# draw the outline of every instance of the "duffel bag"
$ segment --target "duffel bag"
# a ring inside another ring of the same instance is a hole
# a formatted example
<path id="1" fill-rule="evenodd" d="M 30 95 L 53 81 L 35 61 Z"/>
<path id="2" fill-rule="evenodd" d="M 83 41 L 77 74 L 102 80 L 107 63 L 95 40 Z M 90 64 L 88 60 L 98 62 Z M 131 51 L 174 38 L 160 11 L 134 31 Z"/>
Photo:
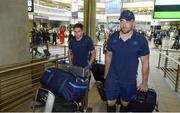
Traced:
<path id="1" fill-rule="evenodd" d="M 41 83 L 50 90 L 56 94 L 54 95 L 62 96 L 65 100 L 66 101 L 75 101 L 83 99 L 88 88 L 88 78 L 86 77 L 80 77 L 76 76 L 69 72 L 62 69 L 54 68 L 48 68 L 44 73 L 41 80 Z"/>
<path id="2" fill-rule="evenodd" d="M 137 93 L 135 97 L 130 103 L 131 108 L 130 106 L 132 112 L 153 112 L 155 109 L 155 107 L 157 112 L 158 108 L 156 108 L 157 106 L 157 95 L 154 89 L 148 89 L 148 91 L 146 92 L 137 91 Z"/>

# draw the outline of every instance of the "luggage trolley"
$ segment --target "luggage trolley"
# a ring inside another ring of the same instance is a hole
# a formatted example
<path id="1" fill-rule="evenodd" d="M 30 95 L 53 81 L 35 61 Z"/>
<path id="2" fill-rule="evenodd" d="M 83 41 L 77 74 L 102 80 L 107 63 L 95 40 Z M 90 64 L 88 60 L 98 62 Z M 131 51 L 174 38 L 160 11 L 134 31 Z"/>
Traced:
<path id="1" fill-rule="evenodd" d="M 76 66 L 74 66 L 67 64 L 59 64 L 59 68 L 64 69 L 62 70 L 66 70 L 72 73 L 77 76 L 83 77 L 87 76 L 85 77 L 88 77 L 88 87 L 86 91 L 85 96 L 81 101 L 77 102 L 75 102 L 77 105 L 79 109 L 78 110 L 78 111 L 91 112 L 92 110 L 92 108 L 88 107 L 88 95 L 90 83 L 91 77 L 91 73 L 89 69 L 84 68 Z"/>
<path id="2" fill-rule="evenodd" d="M 60 64 L 58 68 L 65 70 L 72 73 L 73 74 L 77 76 L 83 77 L 87 76 L 88 78 L 88 87 L 85 94 L 84 98 L 78 101 L 67 102 L 61 97 L 56 94 L 52 91 L 51 91 L 47 88 L 43 86 L 42 87 L 44 88 L 39 88 L 37 91 L 33 104 L 33 111 L 42 111 L 42 108 L 44 112 L 91 112 L 92 110 L 92 108 L 88 107 L 88 98 L 89 86 L 91 77 L 90 70 L 83 68 L 75 66 L 73 66 L 66 64 Z M 36 110 L 36 108 L 40 108 L 38 107 L 39 105 L 41 109 L 40 110 Z"/>

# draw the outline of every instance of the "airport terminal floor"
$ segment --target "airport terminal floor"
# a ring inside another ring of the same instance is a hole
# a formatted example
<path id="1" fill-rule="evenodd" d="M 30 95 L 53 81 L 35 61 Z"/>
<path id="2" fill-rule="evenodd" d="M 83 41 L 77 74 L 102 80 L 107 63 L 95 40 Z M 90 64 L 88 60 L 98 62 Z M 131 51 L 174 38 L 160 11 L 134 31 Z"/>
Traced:
<path id="1" fill-rule="evenodd" d="M 169 80 L 167 76 L 165 79 L 164 75 L 164 71 L 161 70 L 163 69 L 158 68 L 159 56 L 159 48 L 155 47 L 154 46 L 152 42 L 149 42 L 150 50 L 150 67 L 149 84 L 149 88 L 154 88 L 157 93 L 158 108 L 160 112 L 179 112 L 180 110 L 180 97 L 179 93 L 175 92 L 174 87 L 170 80 Z M 106 102 L 102 101 L 96 87 L 97 84 L 93 77 L 91 78 L 89 94 L 88 99 L 88 106 L 92 108 L 93 108 L 93 112 L 106 112 Z M 30 112 L 32 111 L 31 106 L 32 108 L 32 99 L 29 100 L 24 103 L 24 104 L 17 108 L 16 107 L 16 111 L 23 112 L 27 111 Z M 56 47 L 52 46 L 50 48 L 50 52 L 55 55 L 56 54 L 65 50 L 58 45 Z M 137 76 L 138 83 L 141 79 L 141 71 L 139 67 L 138 72 L 138 78 Z M 104 55 L 101 50 L 101 61 L 104 62 Z M 164 41 L 163 45 L 164 49 L 167 45 L 167 42 Z M 98 42 L 97 45 L 102 45 L 102 42 Z M 41 51 L 41 48 L 38 49 Z"/>

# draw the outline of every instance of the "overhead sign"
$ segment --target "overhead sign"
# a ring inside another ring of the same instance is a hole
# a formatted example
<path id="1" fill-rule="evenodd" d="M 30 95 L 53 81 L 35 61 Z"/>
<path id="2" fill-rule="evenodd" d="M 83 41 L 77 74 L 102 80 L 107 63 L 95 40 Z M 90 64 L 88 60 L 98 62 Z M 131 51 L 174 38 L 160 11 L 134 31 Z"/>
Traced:
<path id="1" fill-rule="evenodd" d="M 47 16 L 35 15 L 33 17 L 35 22 L 39 22 L 43 23 L 44 22 L 48 22 L 49 21 L 49 17 Z"/>
<path id="2" fill-rule="evenodd" d="M 28 12 L 33 12 L 34 11 L 33 0 L 27 0 Z"/>
<path id="3" fill-rule="evenodd" d="M 71 6 L 72 18 L 73 19 L 78 19 L 78 0 L 72 0 Z"/>
<path id="4" fill-rule="evenodd" d="M 121 6 L 122 2 L 121 4 L 121 0 L 105 0 L 105 10 L 106 14 L 120 14 Z"/>

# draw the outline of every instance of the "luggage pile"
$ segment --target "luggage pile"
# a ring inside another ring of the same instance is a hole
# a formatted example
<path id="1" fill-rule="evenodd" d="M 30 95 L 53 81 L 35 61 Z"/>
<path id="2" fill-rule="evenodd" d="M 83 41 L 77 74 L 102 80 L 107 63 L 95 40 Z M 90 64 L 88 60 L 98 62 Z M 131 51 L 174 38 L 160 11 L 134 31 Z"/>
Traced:
<path id="1" fill-rule="evenodd" d="M 48 102 L 48 96 L 51 95 L 49 94 L 54 95 L 54 101 L 52 102 L 53 99 L 51 99 L 51 104 L 52 108 L 50 108 L 46 111 L 51 112 L 73 112 L 82 111 L 91 110 L 91 109 L 87 107 L 88 95 L 89 86 L 90 78 L 89 70 L 79 67 L 73 66 L 67 65 L 69 64 L 63 64 L 65 65 L 58 67 L 60 68 L 50 68 L 46 69 L 41 79 L 41 81 L 42 87 L 38 90 L 36 95 L 35 102 L 41 103 L 45 108 L 46 110 L 46 104 L 50 104 Z M 53 98 L 53 96 L 50 97 Z M 46 91 L 46 95 L 45 93 Z"/>

